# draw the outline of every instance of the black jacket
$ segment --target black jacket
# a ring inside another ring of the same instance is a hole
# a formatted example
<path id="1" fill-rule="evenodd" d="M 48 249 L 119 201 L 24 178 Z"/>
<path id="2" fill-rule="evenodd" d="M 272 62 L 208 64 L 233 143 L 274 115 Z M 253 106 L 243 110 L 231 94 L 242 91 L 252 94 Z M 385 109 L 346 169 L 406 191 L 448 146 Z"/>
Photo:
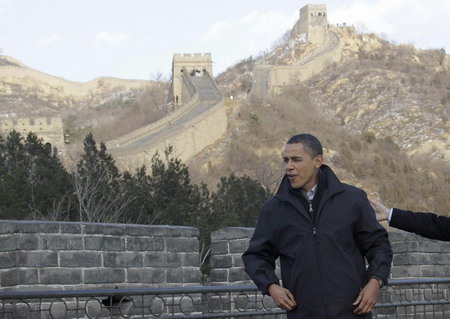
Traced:
<path id="1" fill-rule="evenodd" d="M 269 284 L 280 282 L 275 273 L 275 261 L 279 256 L 283 286 L 291 291 L 298 305 L 294 310 L 287 312 L 288 318 L 300 318 L 317 319 L 371 318 L 371 314 L 364 316 L 357 316 L 352 313 L 355 308 L 352 304 L 370 277 L 376 277 L 387 282 L 392 259 L 392 252 L 386 231 L 376 220 L 375 215 L 363 191 L 355 187 L 341 183 L 329 167 L 323 164 L 319 169 L 321 181 L 326 180 L 317 209 L 315 222 L 306 210 L 297 192 L 293 190 L 287 177 L 285 176 L 276 195 L 267 201 L 262 209 L 253 235 L 247 250 L 243 255 L 245 270 L 261 291 L 266 295 Z M 364 256 L 368 262 L 367 271 Z"/>
<path id="2" fill-rule="evenodd" d="M 440 216 L 433 213 L 416 213 L 409 211 L 402 210 L 394 208 L 389 225 L 396 228 L 415 233 L 421 236 L 433 239 L 436 239 L 444 241 L 450 241 L 450 217 Z"/>

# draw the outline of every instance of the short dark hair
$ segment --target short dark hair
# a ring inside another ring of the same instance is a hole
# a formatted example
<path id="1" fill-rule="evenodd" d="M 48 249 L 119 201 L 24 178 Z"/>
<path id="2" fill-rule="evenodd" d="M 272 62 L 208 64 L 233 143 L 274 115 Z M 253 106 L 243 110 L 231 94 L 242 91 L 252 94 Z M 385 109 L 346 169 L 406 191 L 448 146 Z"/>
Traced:
<path id="1" fill-rule="evenodd" d="M 313 158 L 319 155 L 323 155 L 323 151 L 322 146 L 319 140 L 314 136 L 310 134 L 297 134 L 299 135 L 292 136 L 287 142 L 287 144 L 294 144 L 298 143 L 302 144 L 306 152 Z"/>

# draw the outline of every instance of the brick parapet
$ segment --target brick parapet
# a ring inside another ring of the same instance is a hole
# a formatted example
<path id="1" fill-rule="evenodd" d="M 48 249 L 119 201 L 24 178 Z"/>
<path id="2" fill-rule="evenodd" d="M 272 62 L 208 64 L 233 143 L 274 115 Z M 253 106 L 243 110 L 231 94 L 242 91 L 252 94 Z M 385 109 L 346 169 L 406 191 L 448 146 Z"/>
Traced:
<path id="1" fill-rule="evenodd" d="M 444 242 L 427 239 L 417 235 L 401 231 L 391 231 L 389 235 L 390 240 L 394 254 L 390 278 L 395 279 L 427 278 L 450 277 L 450 242 Z M 216 285 L 249 284 L 251 281 L 245 273 L 243 263 L 241 258 L 242 254 L 246 249 L 254 230 L 253 228 L 226 228 L 213 233 L 211 239 L 211 284 Z M 279 275 L 279 267 L 276 274 Z"/>
<path id="2" fill-rule="evenodd" d="M 2 290 L 59 289 L 112 288 L 116 286 L 123 288 L 181 285 L 200 285 L 201 277 L 199 266 L 199 256 L 198 229 L 189 227 L 83 223 L 32 221 L 0 221 L 0 282 Z"/>
<path id="3" fill-rule="evenodd" d="M 230 227 L 213 232 L 211 236 L 211 283 L 215 285 L 242 284 L 251 284 L 250 278 L 246 275 L 241 257 L 247 246 L 254 230 L 253 228 L 244 228 Z"/>

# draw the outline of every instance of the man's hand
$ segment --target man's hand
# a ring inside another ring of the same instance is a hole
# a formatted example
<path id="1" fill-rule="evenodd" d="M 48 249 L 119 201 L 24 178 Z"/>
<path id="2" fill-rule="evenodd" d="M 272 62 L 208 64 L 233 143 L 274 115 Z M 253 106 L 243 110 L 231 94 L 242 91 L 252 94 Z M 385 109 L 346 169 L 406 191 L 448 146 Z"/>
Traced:
<path id="1" fill-rule="evenodd" d="M 390 210 L 380 202 L 377 201 L 373 199 L 369 198 L 369 201 L 374 210 L 375 210 L 376 216 L 377 221 L 384 221 L 388 219 Z"/>
<path id="2" fill-rule="evenodd" d="M 297 305 L 297 304 L 292 294 L 289 290 L 282 287 L 276 284 L 271 284 L 268 289 L 268 291 L 272 298 L 276 304 L 276 305 L 285 310 L 290 310 L 294 309 Z"/>
<path id="3" fill-rule="evenodd" d="M 371 312 L 377 301 L 378 294 L 379 288 L 379 281 L 375 278 L 371 278 L 368 283 L 361 291 L 357 298 L 353 304 L 353 305 L 358 307 L 353 311 L 357 316 Z"/>

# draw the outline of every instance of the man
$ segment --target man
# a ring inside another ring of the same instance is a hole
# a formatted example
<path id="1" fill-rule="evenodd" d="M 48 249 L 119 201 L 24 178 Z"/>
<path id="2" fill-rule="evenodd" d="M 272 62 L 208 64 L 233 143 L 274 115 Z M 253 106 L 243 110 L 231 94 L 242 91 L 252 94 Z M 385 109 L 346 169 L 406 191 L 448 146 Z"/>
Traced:
<path id="1" fill-rule="evenodd" d="M 414 233 L 427 238 L 445 241 L 450 241 L 450 217 L 441 216 L 431 213 L 412 212 L 395 208 L 389 209 L 383 204 L 373 199 L 369 199 L 371 204 L 375 211 L 377 220 L 380 221 L 388 221 L 390 226 L 403 230 Z"/>
<path id="2" fill-rule="evenodd" d="M 283 154 L 286 173 L 275 196 L 267 201 L 262 209 L 247 251 L 243 255 L 246 272 L 264 294 L 270 294 L 276 304 L 287 311 L 287 319 L 299 318 L 320 319 L 372 318 L 371 311 L 376 303 L 379 287 L 387 282 L 392 258 L 392 252 L 385 229 L 377 223 L 376 219 L 365 193 L 358 188 L 341 183 L 330 168 L 323 164 L 323 156 L 322 147 L 318 139 L 308 134 L 301 134 L 292 137 L 286 144 Z M 279 280 L 275 273 L 275 261 L 279 256 L 283 286 L 279 286 Z M 369 263 L 366 270 L 365 257 Z"/>

